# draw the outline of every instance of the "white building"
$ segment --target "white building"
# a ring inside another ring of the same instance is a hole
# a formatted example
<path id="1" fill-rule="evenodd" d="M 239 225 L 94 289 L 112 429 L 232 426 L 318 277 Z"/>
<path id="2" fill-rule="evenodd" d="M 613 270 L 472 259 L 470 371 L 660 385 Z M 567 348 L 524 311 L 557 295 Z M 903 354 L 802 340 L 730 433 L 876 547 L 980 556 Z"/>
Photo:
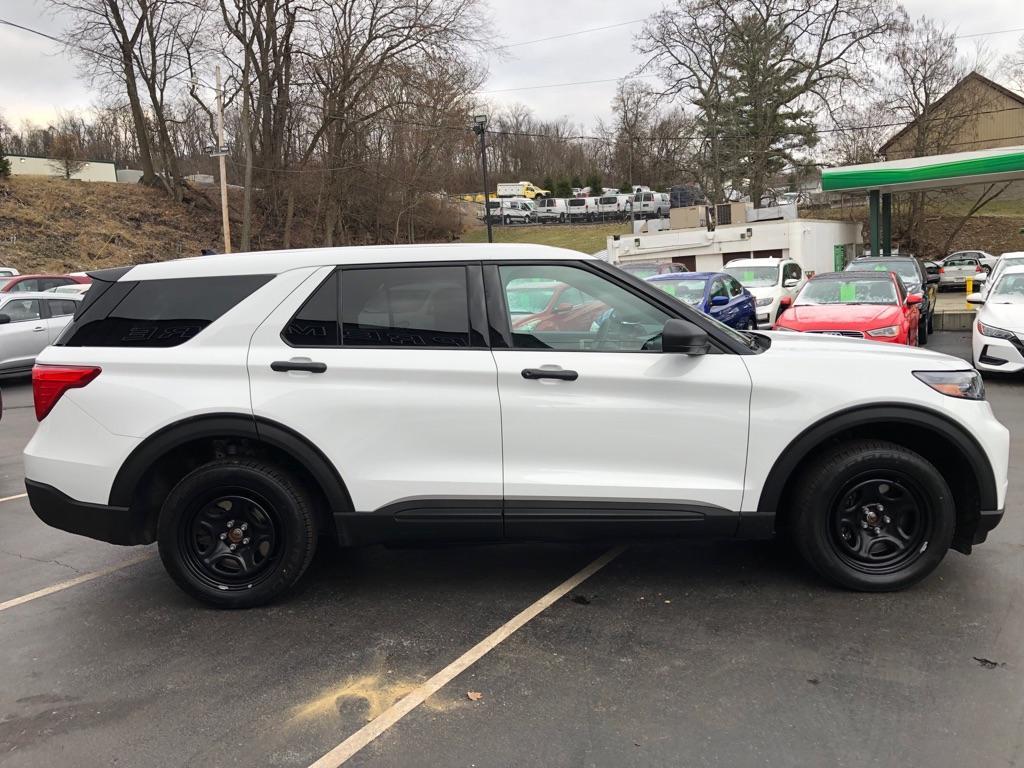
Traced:
<path id="1" fill-rule="evenodd" d="M 26 175 L 60 177 L 65 176 L 62 164 L 59 160 L 38 157 L 6 155 L 10 162 L 12 175 Z M 80 170 L 72 175 L 72 179 L 85 181 L 118 182 L 114 163 L 89 161 L 85 163 Z"/>
<path id="2" fill-rule="evenodd" d="M 713 232 L 701 227 L 667 230 L 645 234 L 609 236 L 607 243 L 608 260 L 613 263 L 658 262 L 682 263 L 691 271 L 720 271 L 729 260 L 740 258 L 777 257 L 794 259 L 807 271 L 818 273 L 839 270 L 861 252 L 861 224 L 854 222 L 808 219 L 780 219 L 718 226 Z"/>

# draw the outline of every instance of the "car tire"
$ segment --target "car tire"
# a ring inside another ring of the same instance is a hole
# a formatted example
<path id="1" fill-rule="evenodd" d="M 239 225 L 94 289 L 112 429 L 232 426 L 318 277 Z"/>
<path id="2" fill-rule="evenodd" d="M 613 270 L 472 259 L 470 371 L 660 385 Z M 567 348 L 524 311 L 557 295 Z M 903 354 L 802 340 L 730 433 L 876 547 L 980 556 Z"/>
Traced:
<path id="1" fill-rule="evenodd" d="M 801 476 L 792 497 L 791 534 L 799 552 L 808 564 L 828 581 L 848 589 L 871 592 L 893 591 L 909 587 L 931 573 L 946 554 L 952 541 L 956 519 L 952 493 L 938 469 L 920 455 L 898 444 L 879 440 L 856 440 L 840 444 L 814 460 Z"/>
<path id="2" fill-rule="evenodd" d="M 566 217 L 565 213 L 560 213 L 559 216 L 559 223 L 565 223 Z"/>
<path id="3" fill-rule="evenodd" d="M 928 342 L 928 325 L 927 321 L 921 321 L 918 326 L 917 341 L 918 346 L 926 346 Z"/>
<path id="4" fill-rule="evenodd" d="M 512 220 L 511 216 L 506 214 L 503 219 L 503 223 L 506 225 L 511 225 L 512 221 Z"/>
<path id="5" fill-rule="evenodd" d="M 199 600 L 221 608 L 248 608 L 266 604 L 291 588 L 307 569 L 315 553 L 317 529 L 312 499 L 291 474 L 272 464 L 250 459 L 222 459 L 202 465 L 185 476 L 171 490 L 162 507 L 158 524 L 158 549 L 166 571 L 182 590 Z"/>

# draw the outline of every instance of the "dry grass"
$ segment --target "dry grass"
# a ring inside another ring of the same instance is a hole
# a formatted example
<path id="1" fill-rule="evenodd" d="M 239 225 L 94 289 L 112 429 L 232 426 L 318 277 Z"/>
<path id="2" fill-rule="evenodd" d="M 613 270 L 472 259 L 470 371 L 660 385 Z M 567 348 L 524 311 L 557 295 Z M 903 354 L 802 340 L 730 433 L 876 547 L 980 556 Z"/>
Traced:
<path id="1" fill-rule="evenodd" d="M 531 226 L 507 225 L 497 225 L 493 227 L 494 243 L 533 243 L 568 248 L 589 254 L 605 249 L 608 235 L 628 233 L 630 229 L 629 223 L 614 222 L 610 223 L 572 225 L 554 224 Z M 476 223 L 472 228 L 465 232 L 461 238 L 463 242 L 478 243 L 486 242 L 486 227 Z"/>
<path id="2" fill-rule="evenodd" d="M 131 184 L 91 183 L 39 177 L 14 177 L 0 185 L 0 264 L 17 268 L 22 272 L 67 272 L 128 265 L 200 254 L 201 248 L 220 248 L 220 219 L 218 213 L 205 207 L 176 203 L 162 191 Z"/>

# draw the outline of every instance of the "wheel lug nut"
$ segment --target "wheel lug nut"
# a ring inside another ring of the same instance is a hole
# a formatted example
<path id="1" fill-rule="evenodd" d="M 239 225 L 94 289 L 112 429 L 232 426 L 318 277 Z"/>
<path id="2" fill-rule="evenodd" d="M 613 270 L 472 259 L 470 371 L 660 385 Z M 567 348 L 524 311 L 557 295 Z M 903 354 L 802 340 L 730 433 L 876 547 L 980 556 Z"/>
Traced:
<path id="1" fill-rule="evenodd" d="M 864 529 L 868 528 L 868 524 L 866 521 L 862 521 L 861 525 Z"/>
<path id="2" fill-rule="evenodd" d="M 240 527 L 242 531 L 246 531 L 248 527 L 247 523 L 242 523 L 242 525 Z"/>
<path id="3" fill-rule="evenodd" d="M 880 534 L 881 532 L 881 528 L 879 527 L 875 527 L 874 530 L 875 534 Z"/>
<path id="4" fill-rule="evenodd" d="M 883 518 L 883 522 L 886 524 L 888 524 L 891 522 L 891 518 L 888 516 L 884 516 Z"/>
<path id="5" fill-rule="evenodd" d="M 236 544 L 232 543 L 231 545 L 230 543 L 230 549 L 231 551 L 235 551 L 236 549 Z"/>
<path id="6" fill-rule="evenodd" d="M 221 540 L 225 540 L 227 538 L 227 534 L 225 533 L 221 533 L 219 537 Z"/>
<path id="7" fill-rule="evenodd" d="M 235 521 L 233 520 L 229 520 L 227 523 L 227 528 L 231 528 L 234 527 L 235 523 Z"/>
<path id="8" fill-rule="evenodd" d="M 247 536 L 246 538 L 243 538 L 242 543 L 246 545 L 249 544 L 250 540 Z"/>

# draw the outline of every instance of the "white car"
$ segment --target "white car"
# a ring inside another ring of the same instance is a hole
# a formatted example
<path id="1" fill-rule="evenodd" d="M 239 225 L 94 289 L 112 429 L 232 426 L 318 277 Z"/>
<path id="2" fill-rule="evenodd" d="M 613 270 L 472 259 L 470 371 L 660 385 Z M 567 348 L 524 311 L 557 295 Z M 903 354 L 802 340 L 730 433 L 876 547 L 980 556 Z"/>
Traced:
<path id="1" fill-rule="evenodd" d="M 967 301 L 980 307 L 977 311 L 972 334 L 973 360 L 976 368 L 983 371 L 1014 373 L 1024 370 L 1024 266 L 1011 266 L 1003 269 L 986 293 L 972 293 L 967 297 Z"/>
<path id="2" fill-rule="evenodd" d="M 11 277 L 20 275 L 20 271 L 12 267 L 0 267 L 0 277 Z"/>
<path id="3" fill-rule="evenodd" d="M 982 284 L 982 288 L 979 292 L 986 295 L 1005 269 L 1012 266 L 1020 266 L 1024 265 L 1024 251 L 1008 252 L 1001 254 L 998 258 L 994 267 L 987 280 Z"/>
<path id="4" fill-rule="evenodd" d="M 754 295 L 756 306 L 756 318 L 759 327 L 768 328 L 773 324 L 784 309 L 783 298 L 787 296 L 791 303 L 807 281 L 801 266 L 795 260 L 778 258 L 757 258 L 755 259 L 735 259 L 728 262 L 723 270 L 732 276 Z"/>
<path id="5" fill-rule="evenodd" d="M 997 257 L 987 252 L 976 250 L 967 250 L 954 252 L 938 262 L 944 266 L 946 262 L 952 259 L 976 259 L 984 272 L 990 272 L 995 266 L 998 259 Z"/>
<path id="6" fill-rule="evenodd" d="M 593 221 L 597 219 L 599 215 L 598 204 L 598 198 L 594 197 L 575 197 L 567 200 L 567 204 L 568 216 L 570 221 Z"/>
<path id="7" fill-rule="evenodd" d="M 629 274 L 579 252 L 534 245 L 476 244 L 333 248 L 219 255 L 96 272 L 88 301 L 56 344 L 43 351 L 32 376 L 39 427 L 24 451 L 28 500 L 40 519 L 58 528 L 118 544 L 156 543 L 169 575 L 189 594 L 218 606 L 243 607 L 266 603 L 296 584 L 323 535 L 346 545 L 437 539 L 453 541 L 713 536 L 764 539 L 784 530 L 810 564 L 835 584 L 868 592 L 903 588 L 927 576 L 951 548 L 967 553 L 1000 521 L 1006 500 L 1009 433 L 992 415 L 979 373 L 958 358 L 920 350 L 810 334 L 736 332 Z M 532 305 L 528 324 L 510 317 L 510 293 L 540 283 L 564 285 L 576 300 Z"/>
<path id="8" fill-rule="evenodd" d="M 533 202 L 525 199 L 493 199 L 488 202 L 489 215 L 492 221 L 509 225 L 515 223 L 531 223 L 537 221 L 537 212 Z"/>
<path id="9" fill-rule="evenodd" d="M 17 292 L 13 293 L 0 293 L 0 376 L 29 374 L 39 352 L 55 340 L 71 319 L 82 297 L 78 295 L 57 295 L 44 292 Z"/>

